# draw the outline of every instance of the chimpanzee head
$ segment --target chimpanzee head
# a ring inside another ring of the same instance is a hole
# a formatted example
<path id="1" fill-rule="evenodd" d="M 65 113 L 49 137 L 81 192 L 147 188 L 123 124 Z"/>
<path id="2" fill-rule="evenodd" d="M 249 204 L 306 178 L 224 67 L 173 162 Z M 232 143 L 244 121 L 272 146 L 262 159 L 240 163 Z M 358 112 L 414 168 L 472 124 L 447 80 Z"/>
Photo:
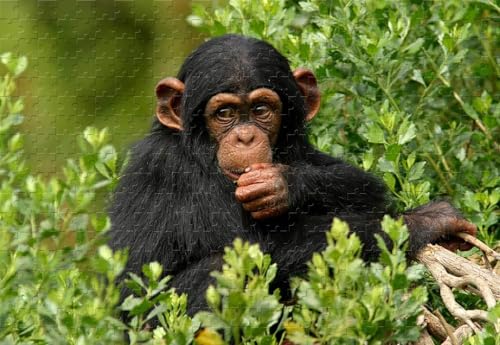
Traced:
<path id="1" fill-rule="evenodd" d="M 315 76 L 310 70 L 300 68 L 292 72 L 286 59 L 279 52 L 266 42 L 251 38 L 235 35 L 226 35 L 207 41 L 196 49 L 185 61 L 177 78 L 167 78 L 160 81 L 156 88 L 158 103 L 156 112 L 158 124 L 179 132 L 185 140 L 198 141 L 209 140 L 215 147 L 215 153 L 218 164 L 224 174 L 235 181 L 247 166 L 256 163 L 270 163 L 276 160 L 276 152 L 284 152 L 302 141 L 306 142 L 304 130 L 305 122 L 311 120 L 319 110 L 320 97 Z"/>

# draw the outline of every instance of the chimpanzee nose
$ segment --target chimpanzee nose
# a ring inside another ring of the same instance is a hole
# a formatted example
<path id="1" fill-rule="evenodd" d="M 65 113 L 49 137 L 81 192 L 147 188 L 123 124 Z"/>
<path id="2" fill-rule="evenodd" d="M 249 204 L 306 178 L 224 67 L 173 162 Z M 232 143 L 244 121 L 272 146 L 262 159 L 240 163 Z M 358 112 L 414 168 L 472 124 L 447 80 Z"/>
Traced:
<path id="1" fill-rule="evenodd" d="M 255 137 L 254 130 L 245 126 L 240 126 L 242 127 L 236 128 L 237 133 L 237 139 L 239 144 L 242 144 L 246 146 L 250 146 L 254 140 Z"/>

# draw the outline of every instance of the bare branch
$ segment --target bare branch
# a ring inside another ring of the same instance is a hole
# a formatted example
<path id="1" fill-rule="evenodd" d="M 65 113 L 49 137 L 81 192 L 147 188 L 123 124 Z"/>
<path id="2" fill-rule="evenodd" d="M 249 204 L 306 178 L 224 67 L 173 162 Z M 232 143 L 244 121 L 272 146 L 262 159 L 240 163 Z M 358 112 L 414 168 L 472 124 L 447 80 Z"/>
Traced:
<path id="1" fill-rule="evenodd" d="M 495 252 L 494 250 L 490 248 L 484 243 L 475 237 L 469 234 L 465 233 L 460 233 L 456 234 L 456 236 L 461 238 L 465 241 L 475 246 L 488 255 L 493 256 L 496 260 L 500 260 L 500 253 Z"/>
<path id="2" fill-rule="evenodd" d="M 448 282 L 452 281 L 460 286 L 461 281 L 453 280 L 460 277 L 474 280 L 474 285 L 480 290 L 483 285 L 481 281 L 485 283 L 491 291 L 496 301 L 500 300 L 500 277 L 496 274 L 486 269 L 482 268 L 468 260 L 457 255 L 438 245 L 428 245 L 417 254 L 417 260 L 422 263 L 427 267 L 432 267 L 436 273 L 441 272 Z M 433 273 L 434 278 L 436 278 Z"/>
<path id="3" fill-rule="evenodd" d="M 424 308 L 424 320 L 426 325 L 426 329 L 430 332 L 429 333 L 440 341 L 444 341 L 447 337 L 447 332 L 445 328 L 443 326 L 438 317 L 431 312 L 426 308 Z"/>
<path id="4" fill-rule="evenodd" d="M 440 314 L 436 316 L 424 308 L 424 319 L 426 324 L 427 336 L 424 334 L 419 340 L 418 344 L 426 344 L 429 333 L 441 341 L 446 345 L 460 345 L 464 339 L 481 330 L 481 324 L 476 322 L 488 322 L 488 311 L 478 309 L 466 310 L 455 299 L 452 289 L 460 289 L 467 290 L 483 298 L 489 310 L 500 301 L 500 276 L 490 269 L 485 269 L 474 263 L 438 245 L 427 245 L 417 255 L 417 260 L 426 266 L 438 284 L 443 302 L 450 313 L 464 323 L 455 330 L 448 324 Z M 478 247 L 484 254 L 492 257 L 496 260 L 500 259 L 500 255 L 482 242 L 467 234 L 459 234 L 460 238 Z"/>
<path id="5" fill-rule="evenodd" d="M 464 340 L 472 335 L 473 335 L 473 330 L 467 325 L 463 325 L 459 327 L 454 331 L 454 336 L 456 340 L 457 340 L 459 344 L 462 344 Z M 453 344 L 450 338 L 449 337 L 440 345 L 453 345 Z"/>

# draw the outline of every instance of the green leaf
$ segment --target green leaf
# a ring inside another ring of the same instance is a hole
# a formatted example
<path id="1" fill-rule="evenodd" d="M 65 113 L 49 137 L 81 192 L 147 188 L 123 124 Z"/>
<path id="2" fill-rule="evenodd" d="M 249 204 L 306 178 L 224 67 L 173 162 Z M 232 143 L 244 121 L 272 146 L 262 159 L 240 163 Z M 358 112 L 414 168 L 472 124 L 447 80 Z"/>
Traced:
<path id="1" fill-rule="evenodd" d="M 415 150 L 408 155 L 406 162 L 407 167 L 405 168 L 410 169 L 414 164 L 416 159 L 416 155 Z"/>
<path id="2" fill-rule="evenodd" d="M 92 127 L 86 127 L 84 131 L 83 136 L 86 141 L 95 149 L 100 145 L 99 138 L 99 132 L 96 128 Z"/>
<path id="3" fill-rule="evenodd" d="M 19 76 L 27 67 L 28 61 L 26 57 L 22 56 L 18 58 L 15 58 L 12 53 L 8 52 L 1 55 L 0 56 L 0 60 L 15 77 Z"/>
<path id="4" fill-rule="evenodd" d="M 80 214 L 73 217 L 70 222 L 68 228 L 73 231 L 83 230 L 87 230 L 89 223 L 89 218 L 88 214 Z"/>
<path id="5" fill-rule="evenodd" d="M 488 113 L 491 106 L 492 100 L 491 96 L 489 95 L 487 91 L 483 91 L 480 98 L 476 97 L 473 100 L 473 108 L 477 111 L 482 114 L 486 114 Z"/>
<path id="6" fill-rule="evenodd" d="M 151 262 L 148 264 L 143 266 L 142 270 L 145 276 L 151 281 L 157 281 L 160 277 L 162 273 L 163 269 L 161 265 L 157 262 Z"/>
<path id="7" fill-rule="evenodd" d="M 405 52 L 407 52 L 412 55 L 413 55 L 418 52 L 421 48 L 425 41 L 423 38 L 419 37 L 413 42 L 402 50 Z"/>
<path id="8" fill-rule="evenodd" d="M 367 132 L 363 134 L 366 139 L 371 143 L 375 143 L 382 144 L 386 142 L 385 139 L 383 130 L 376 124 L 374 123 L 368 126 L 368 128 Z"/>
<path id="9" fill-rule="evenodd" d="M 398 143 L 399 145 L 403 145 L 409 142 L 415 138 L 416 136 L 416 129 L 415 125 L 411 122 L 409 120 L 405 119 L 399 128 L 397 133 L 398 139 Z"/>
<path id="10" fill-rule="evenodd" d="M 413 165 L 408 173 L 408 181 L 415 181 L 421 178 L 424 172 L 424 169 L 426 162 L 417 162 L 417 163 Z"/>
<path id="11" fill-rule="evenodd" d="M 466 103 L 465 102 L 462 106 L 466 114 L 471 118 L 475 120 L 479 120 L 479 116 L 472 106 L 470 104 Z"/>
<path id="12" fill-rule="evenodd" d="M 392 144 L 388 146 L 386 150 L 385 155 L 386 160 L 393 162 L 395 162 L 397 161 L 401 150 L 401 146 L 396 144 Z"/>
<path id="13" fill-rule="evenodd" d="M 416 69 L 413 70 L 413 76 L 412 74 L 411 80 L 412 80 L 426 87 L 426 84 L 422 76 L 421 71 L 422 70 Z"/>
<path id="14" fill-rule="evenodd" d="M 371 149 L 363 153 L 362 160 L 363 169 L 366 171 L 368 171 L 371 167 L 373 165 L 374 159 L 373 150 Z"/>
<path id="15" fill-rule="evenodd" d="M 117 155 L 116 151 L 114 147 L 110 145 L 105 145 L 107 146 L 102 147 L 99 152 L 99 160 L 103 161 L 112 172 L 115 172 L 116 170 Z"/>
<path id="16" fill-rule="evenodd" d="M 404 289 L 408 288 L 409 284 L 406 274 L 407 273 L 403 274 L 396 274 L 393 280 L 391 286 L 392 284 L 393 289 L 397 290 Z"/>
<path id="17" fill-rule="evenodd" d="M 396 174 L 396 168 L 393 162 L 387 160 L 383 157 L 381 157 L 378 161 L 377 168 L 382 172 L 386 172 Z"/>
<path id="18" fill-rule="evenodd" d="M 383 178 L 384 181 L 387 185 L 390 190 L 390 191 L 394 192 L 395 190 L 395 186 L 396 182 L 395 178 L 392 174 L 388 173 L 384 173 Z"/>

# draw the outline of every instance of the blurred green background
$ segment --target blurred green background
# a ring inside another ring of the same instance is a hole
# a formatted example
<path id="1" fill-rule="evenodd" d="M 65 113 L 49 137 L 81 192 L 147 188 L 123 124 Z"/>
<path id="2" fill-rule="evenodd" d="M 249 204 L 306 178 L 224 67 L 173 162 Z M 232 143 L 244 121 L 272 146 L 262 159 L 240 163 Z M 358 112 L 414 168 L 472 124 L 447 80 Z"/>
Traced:
<path id="1" fill-rule="evenodd" d="M 186 18 L 191 12 L 192 1 L 181 0 L 151 1 L 115 1 L 111 0 L 89 1 L 12 1 L 0 0 L 0 53 L 8 52 L 29 57 L 29 65 L 19 82 L 17 94 L 24 97 L 26 107 L 24 113 L 26 117 L 22 130 L 25 135 L 26 158 L 34 172 L 48 175 L 60 172 L 59 166 L 68 158 L 79 152 L 75 138 L 86 126 L 109 127 L 113 142 L 120 150 L 126 150 L 132 142 L 143 136 L 149 129 L 154 109 L 154 86 L 159 79 L 169 75 L 175 75 L 180 65 L 189 52 L 203 40 L 202 35 L 187 24 Z M 196 2 L 207 6 L 214 5 L 214 1 Z"/>

